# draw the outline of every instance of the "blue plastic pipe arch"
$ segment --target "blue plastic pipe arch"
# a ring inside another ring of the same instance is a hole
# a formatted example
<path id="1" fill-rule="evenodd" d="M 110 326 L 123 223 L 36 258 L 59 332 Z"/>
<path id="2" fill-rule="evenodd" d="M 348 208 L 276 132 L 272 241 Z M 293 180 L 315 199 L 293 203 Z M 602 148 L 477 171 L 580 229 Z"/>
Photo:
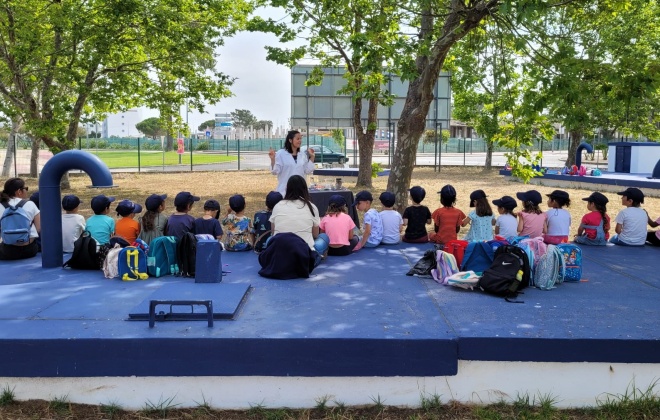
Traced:
<path id="1" fill-rule="evenodd" d="M 575 163 L 578 168 L 581 166 L 581 160 L 582 156 L 581 154 L 583 150 L 585 150 L 589 153 L 593 153 L 593 148 L 590 144 L 586 143 L 581 143 L 578 147 L 576 152 Z"/>
<path id="2" fill-rule="evenodd" d="M 55 154 L 44 166 L 39 179 L 39 189 L 41 224 L 42 252 L 42 268 L 60 267 L 63 263 L 61 204 L 61 197 L 60 182 L 63 175 L 70 170 L 81 170 L 87 173 L 91 178 L 93 187 L 102 188 L 109 188 L 113 186 L 112 176 L 107 166 L 96 156 L 88 152 L 76 150 L 70 150 Z"/>

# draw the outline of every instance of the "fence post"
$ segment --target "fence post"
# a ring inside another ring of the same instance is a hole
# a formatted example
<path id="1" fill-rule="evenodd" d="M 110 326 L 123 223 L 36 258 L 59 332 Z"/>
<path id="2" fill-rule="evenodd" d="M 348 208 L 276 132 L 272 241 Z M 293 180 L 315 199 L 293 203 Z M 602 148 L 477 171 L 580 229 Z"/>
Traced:
<path id="1" fill-rule="evenodd" d="M 137 155 L 138 165 L 138 171 L 140 174 L 141 170 L 141 158 L 140 141 L 140 137 L 138 137 L 137 140 L 137 151 L 138 157 Z"/>
<path id="2" fill-rule="evenodd" d="M 226 134 L 225 136 L 226 142 L 226 155 L 229 156 L 229 145 L 228 147 L 229 142 L 229 138 Z"/>
<path id="3" fill-rule="evenodd" d="M 193 169 L 193 138 L 191 135 L 189 138 L 190 157 L 190 170 L 192 173 Z"/>
<path id="4" fill-rule="evenodd" d="M 237 142 L 237 159 L 238 157 L 237 166 L 237 170 L 240 171 L 240 142 L 237 138 L 236 144 Z"/>
<path id="5" fill-rule="evenodd" d="M 464 151 L 463 149 L 464 159 L 463 166 L 466 166 L 466 142 L 464 137 L 463 139 L 463 143 L 464 147 L 463 146 Z"/>

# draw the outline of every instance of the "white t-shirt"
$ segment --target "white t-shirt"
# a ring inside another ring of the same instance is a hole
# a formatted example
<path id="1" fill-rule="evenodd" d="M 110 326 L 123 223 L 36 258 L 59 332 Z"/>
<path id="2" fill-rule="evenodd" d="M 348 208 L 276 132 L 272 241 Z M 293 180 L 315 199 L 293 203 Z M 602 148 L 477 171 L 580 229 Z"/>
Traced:
<path id="1" fill-rule="evenodd" d="M 37 214 L 41 213 L 40 212 L 35 203 L 29 200 L 22 206 L 26 213 L 31 219 L 33 221 Z M 30 230 L 30 238 L 38 238 L 39 235 L 34 224 L 32 224 Z M 8 205 L 11 206 L 17 205 L 21 200 L 21 198 L 15 197 L 8 200 Z M 0 204 L 0 218 L 4 212 L 6 208 L 4 205 Z"/>
<path id="2" fill-rule="evenodd" d="M 276 191 L 280 192 L 284 198 L 285 195 L 287 182 L 292 175 L 299 175 L 304 178 L 306 174 L 311 174 L 314 170 L 314 163 L 308 160 L 307 153 L 300 151 L 296 154 L 298 159 L 294 160 L 293 155 L 285 149 L 281 149 L 276 152 L 274 165 L 271 170 L 271 173 L 278 176 L 278 185 Z"/>
<path id="3" fill-rule="evenodd" d="M 381 243 L 388 244 L 396 244 L 400 242 L 400 227 L 402 226 L 403 222 L 401 215 L 397 211 L 393 210 L 384 210 L 379 213 L 382 221 L 383 229 L 383 238 Z"/>
<path id="4" fill-rule="evenodd" d="M 627 207 L 618 213 L 615 219 L 615 223 L 623 225 L 620 235 L 619 233 L 617 238 L 629 245 L 643 245 L 645 244 L 647 232 L 646 227 L 648 219 L 647 213 L 641 207 Z"/>
<path id="5" fill-rule="evenodd" d="M 512 236 L 517 236 L 517 232 L 518 222 L 517 218 L 512 215 L 507 213 L 499 216 L 496 221 L 496 226 L 499 227 L 499 231 L 498 235 L 503 237 L 508 238 Z"/>
<path id="6" fill-rule="evenodd" d="M 567 210 L 563 209 L 552 208 L 546 211 L 547 223 L 548 226 L 547 235 L 554 236 L 567 236 L 570 234 L 571 216 Z"/>
<path id="7" fill-rule="evenodd" d="M 274 235 L 287 232 L 293 233 L 301 237 L 310 247 L 310 249 L 314 249 L 314 239 L 312 233 L 313 226 L 319 226 L 320 223 L 319 212 L 317 208 L 313 203 L 311 204 L 314 211 L 314 215 L 312 215 L 307 204 L 299 200 L 281 200 L 273 209 L 272 214 L 269 220 L 275 227 Z"/>
<path id="8" fill-rule="evenodd" d="M 74 247 L 74 243 L 81 235 L 85 228 L 85 218 L 79 214 L 66 214 L 62 214 L 62 240 L 63 252 L 70 253 L 68 252 L 73 252 Z"/>

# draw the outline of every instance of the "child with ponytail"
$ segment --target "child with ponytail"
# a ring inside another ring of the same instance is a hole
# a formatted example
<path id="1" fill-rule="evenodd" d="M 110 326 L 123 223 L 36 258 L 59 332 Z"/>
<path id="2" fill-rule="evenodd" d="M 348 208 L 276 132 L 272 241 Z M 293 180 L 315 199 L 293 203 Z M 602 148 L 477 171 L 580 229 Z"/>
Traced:
<path id="1" fill-rule="evenodd" d="M 576 236 L 574 240 L 575 243 L 586 245 L 606 245 L 609 238 L 610 222 L 610 217 L 608 216 L 606 206 L 609 200 L 604 195 L 598 192 L 594 192 L 588 197 L 582 199 L 587 202 L 587 208 L 590 212 L 583 216 Z"/>

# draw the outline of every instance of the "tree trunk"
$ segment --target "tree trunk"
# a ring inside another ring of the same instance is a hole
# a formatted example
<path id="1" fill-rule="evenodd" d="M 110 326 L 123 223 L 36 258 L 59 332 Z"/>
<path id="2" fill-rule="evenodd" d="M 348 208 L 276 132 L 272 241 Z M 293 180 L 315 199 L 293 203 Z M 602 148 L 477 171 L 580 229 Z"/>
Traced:
<path id="1" fill-rule="evenodd" d="M 372 188 L 372 164 L 373 150 L 375 139 L 377 112 L 378 103 L 377 99 L 370 99 L 369 103 L 367 129 L 365 131 L 361 123 L 360 116 L 362 107 L 361 103 L 361 99 L 356 99 L 356 103 L 354 107 L 354 119 L 357 123 L 355 125 L 360 157 L 358 177 L 356 187 Z"/>
<path id="2" fill-rule="evenodd" d="M 486 157 L 484 171 L 490 171 L 492 168 L 492 156 L 494 148 L 494 144 L 492 140 L 490 139 L 485 139 L 487 148 L 486 151 Z"/>
<path id="3" fill-rule="evenodd" d="M 409 188 L 416 157 L 417 146 L 425 128 L 425 122 L 433 97 L 433 90 L 447 55 L 452 46 L 480 24 L 485 17 L 495 13 L 500 3 L 494 0 L 486 1 L 478 1 L 470 2 L 468 7 L 464 1 L 449 1 L 449 9 L 442 23 L 442 28 L 436 27 L 437 12 L 429 2 L 421 14 L 419 37 L 423 43 L 428 42 L 431 46 L 430 50 L 419 52 L 415 62 L 417 77 L 410 81 L 406 99 L 398 124 L 398 140 L 388 181 L 387 190 L 394 193 L 396 197 L 396 205 L 399 211 L 403 212 L 407 199 L 407 189 Z"/>
<path id="4" fill-rule="evenodd" d="M 19 119 L 13 119 L 11 129 L 8 139 L 6 155 L 4 160 L 2 172 L 2 177 L 9 177 L 12 165 L 12 163 L 16 160 L 17 156 L 17 151 L 15 147 L 16 143 L 16 137 L 17 131 L 20 125 Z M 17 176 L 16 172 L 13 176 Z"/>
<path id="5" fill-rule="evenodd" d="M 30 178 L 38 178 L 38 173 L 39 155 L 41 142 L 38 138 L 31 137 L 31 146 L 30 169 Z"/>
<path id="6" fill-rule="evenodd" d="M 565 166 L 570 167 L 575 164 L 576 160 L 576 155 L 577 149 L 582 140 L 583 134 L 580 130 L 572 130 L 569 132 L 570 136 L 568 154 L 565 164 Z"/>

